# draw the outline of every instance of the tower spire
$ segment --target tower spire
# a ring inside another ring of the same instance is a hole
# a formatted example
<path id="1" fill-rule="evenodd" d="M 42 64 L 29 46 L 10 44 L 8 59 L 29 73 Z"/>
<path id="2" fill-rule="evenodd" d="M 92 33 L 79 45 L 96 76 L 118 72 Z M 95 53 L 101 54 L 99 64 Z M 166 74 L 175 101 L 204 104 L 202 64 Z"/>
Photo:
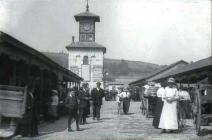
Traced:
<path id="1" fill-rule="evenodd" d="M 86 11 L 89 12 L 89 7 L 88 0 L 87 0 Z"/>

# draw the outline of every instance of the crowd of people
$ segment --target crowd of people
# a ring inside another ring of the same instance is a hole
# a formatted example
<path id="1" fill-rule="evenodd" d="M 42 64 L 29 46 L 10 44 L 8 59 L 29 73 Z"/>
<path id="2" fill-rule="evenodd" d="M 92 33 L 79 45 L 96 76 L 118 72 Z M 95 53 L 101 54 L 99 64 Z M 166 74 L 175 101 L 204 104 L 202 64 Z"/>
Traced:
<path id="1" fill-rule="evenodd" d="M 102 102 L 102 98 L 105 97 L 105 93 L 103 89 L 101 88 L 101 84 L 102 83 L 98 82 L 96 84 L 96 88 L 92 89 L 91 93 L 89 88 L 88 83 L 82 83 L 82 87 L 78 88 L 77 87 L 69 88 L 67 89 L 67 93 L 63 94 L 64 95 L 59 94 L 58 90 L 54 89 L 51 91 L 51 95 L 48 99 L 47 101 L 48 109 L 47 108 L 48 121 L 53 122 L 59 119 L 60 113 L 59 105 L 61 104 L 65 105 L 65 112 L 67 112 L 68 116 L 68 130 L 69 132 L 73 131 L 71 126 L 73 118 L 74 119 L 76 120 L 76 127 L 78 132 L 80 129 L 79 125 L 82 125 L 87 124 L 86 118 L 90 115 L 90 108 L 92 107 L 93 116 L 93 120 L 95 120 L 99 121 L 100 119 L 100 113 Z M 26 110 L 24 114 L 23 115 L 22 119 L 18 120 L 17 126 L 15 131 L 15 135 L 21 135 L 25 137 L 33 137 L 38 135 L 38 126 L 39 122 L 38 115 L 36 111 L 36 107 L 34 95 L 35 88 L 31 85 L 25 88 L 27 88 L 26 106 Z M 63 95 L 63 98 L 59 98 L 62 97 Z"/>
<path id="2" fill-rule="evenodd" d="M 156 128 L 162 129 L 161 133 L 166 133 L 179 132 L 179 126 L 181 127 L 186 124 L 183 122 L 186 118 L 186 114 L 190 113 L 189 108 L 191 111 L 190 101 L 191 99 L 189 93 L 188 93 L 186 88 L 182 86 L 178 87 L 176 83 L 174 78 L 169 78 L 166 84 L 164 83 L 150 83 L 149 85 L 145 85 L 144 87 L 145 89 L 144 94 L 152 94 L 150 95 L 154 97 L 155 104 L 154 102 L 152 109 L 153 115 L 153 121 L 152 125 Z M 150 87 L 155 87 L 156 94 L 152 93 L 148 93 L 148 90 L 152 88 Z"/>
<path id="3" fill-rule="evenodd" d="M 184 118 L 188 117 L 189 109 L 189 102 L 191 98 L 185 87 L 181 86 L 178 88 L 175 82 L 175 78 L 169 78 L 166 84 L 162 83 L 151 83 L 144 86 L 144 96 L 148 97 L 148 94 L 154 97 L 154 103 L 152 108 L 153 116 L 153 121 L 152 125 L 158 129 L 162 129 L 162 133 L 167 132 L 176 132 L 179 128 L 179 126 L 185 125 Z M 90 91 L 88 83 L 82 83 L 82 87 L 78 88 L 76 87 L 68 88 L 66 94 L 63 95 L 63 100 L 60 99 L 61 95 L 59 94 L 58 90 L 54 89 L 51 91 L 51 95 L 49 99 L 48 106 L 48 118 L 52 123 L 59 118 L 59 104 L 62 103 L 64 104 L 68 115 L 68 132 L 74 131 L 71 126 L 74 118 L 76 122 L 76 130 L 79 131 L 80 129 L 80 125 L 84 125 L 87 124 L 87 117 L 92 116 L 93 120 L 99 121 L 101 116 L 100 114 L 103 98 L 107 96 L 108 92 L 107 92 L 101 88 L 101 83 L 97 81 L 96 87 L 91 90 Z M 38 136 L 38 125 L 39 121 L 36 114 L 36 106 L 33 93 L 35 89 L 33 87 L 29 86 L 27 91 L 26 110 L 22 119 L 19 120 L 16 131 L 16 135 L 29 136 Z M 130 88 L 119 88 L 118 91 L 114 90 L 114 97 L 117 103 L 117 114 L 128 114 L 130 105 L 131 97 Z M 92 108 L 92 111 L 89 110 Z M 91 112 L 93 113 L 91 116 Z"/>

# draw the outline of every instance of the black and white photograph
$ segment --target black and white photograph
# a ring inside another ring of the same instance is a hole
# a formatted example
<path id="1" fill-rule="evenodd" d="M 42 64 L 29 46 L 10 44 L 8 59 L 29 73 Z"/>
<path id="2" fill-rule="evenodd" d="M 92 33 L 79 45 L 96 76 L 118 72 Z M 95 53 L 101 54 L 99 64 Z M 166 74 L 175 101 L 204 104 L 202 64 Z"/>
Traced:
<path id="1" fill-rule="evenodd" d="M 0 0 L 0 139 L 11 140 L 212 140 L 212 0 L 206 0 Z"/>

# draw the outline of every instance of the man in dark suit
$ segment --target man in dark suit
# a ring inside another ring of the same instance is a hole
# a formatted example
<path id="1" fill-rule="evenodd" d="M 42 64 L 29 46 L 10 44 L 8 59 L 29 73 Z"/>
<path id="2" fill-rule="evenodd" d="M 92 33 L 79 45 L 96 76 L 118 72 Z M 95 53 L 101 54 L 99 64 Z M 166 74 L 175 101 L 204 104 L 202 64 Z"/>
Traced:
<path id="1" fill-rule="evenodd" d="M 104 91 L 101 87 L 100 89 L 101 83 L 99 82 L 97 82 L 97 88 L 94 88 L 91 93 L 91 97 L 93 102 L 93 119 L 94 121 L 96 117 L 98 121 L 99 119 L 100 121 L 100 111 L 102 103 L 102 99 L 105 95 L 104 96 Z"/>
<path id="2" fill-rule="evenodd" d="M 82 88 L 80 89 L 78 97 L 79 101 L 79 112 L 80 124 L 82 125 L 88 122 L 86 122 L 87 113 L 87 109 L 88 103 L 91 98 L 88 90 L 87 89 L 87 83 L 83 83 L 82 86 Z"/>
<path id="3" fill-rule="evenodd" d="M 74 131 L 71 128 L 71 124 L 73 117 L 76 121 L 76 127 L 78 132 L 80 130 L 79 126 L 79 122 L 78 109 L 78 105 L 77 92 L 76 88 L 72 88 L 74 89 L 68 89 L 68 96 L 67 96 L 65 101 L 66 105 L 66 106 L 68 109 L 69 114 L 68 125 L 68 130 L 69 132 Z"/>

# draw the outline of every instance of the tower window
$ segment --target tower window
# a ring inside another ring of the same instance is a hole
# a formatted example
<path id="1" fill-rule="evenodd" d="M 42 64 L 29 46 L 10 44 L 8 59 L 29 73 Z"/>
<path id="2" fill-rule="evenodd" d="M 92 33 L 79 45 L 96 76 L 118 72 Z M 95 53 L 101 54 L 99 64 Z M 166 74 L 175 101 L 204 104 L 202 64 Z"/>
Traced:
<path id="1" fill-rule="evenodd" d="M 80 41 L 86 41 L 86 34 L 80 34 Z"/>
<path id="2" fill-rule="evenodd" d="M 83 59 L 83 63 L 84 65 L 88 65 L 88 56 L 84 56 Z"/>
<path id="3" fill-rule="evenodd" d="M 93 41 L 93 34 L 88 34 L 87 37 L 88 42 L 89 41 Z"/>

